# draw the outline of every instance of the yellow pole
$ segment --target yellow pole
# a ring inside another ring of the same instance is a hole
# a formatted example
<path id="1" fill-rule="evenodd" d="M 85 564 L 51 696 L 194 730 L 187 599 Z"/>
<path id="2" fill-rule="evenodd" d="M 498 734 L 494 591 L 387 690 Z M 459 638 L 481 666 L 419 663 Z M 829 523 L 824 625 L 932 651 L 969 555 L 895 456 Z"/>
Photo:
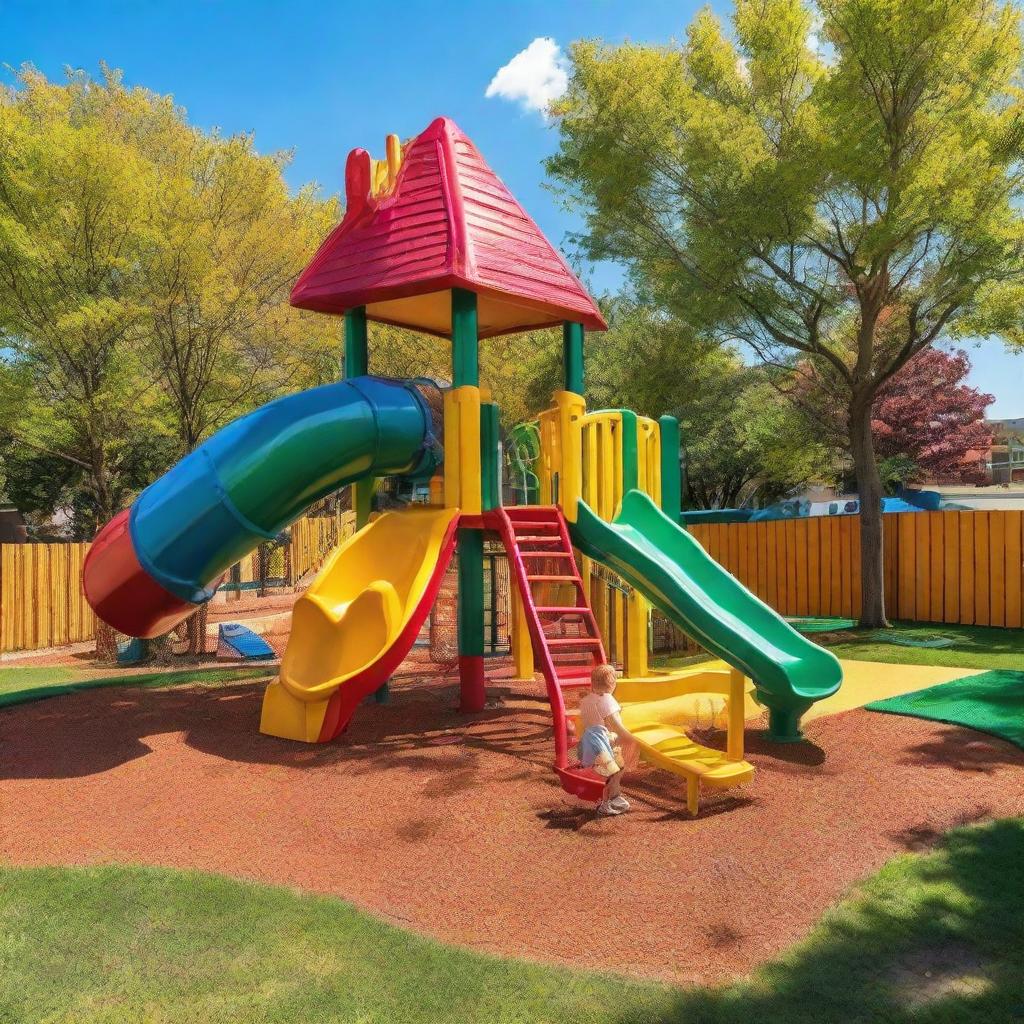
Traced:
<path id="1" fill-rule="evenodd" d="M 614 621 L 613 625 L 614 631 L 616 658 L 625 663 L 624 637 L 625 631 L 625 596 L 620 590 L 616 589 L 612 591 L 614 615 Z"/>
<path id="2" fill-rule="evenodd" d="M 634 591 L 626 601 L 626 614 L 628 621 L 626 632 L 627 638 L 624 666 L 625 675 L 630 678 L 641 678 L 647 676 L 649 671 L 647 641 L 648 637 L 647 622 L 648 610 L 647 603 L 642 596 Z"/>
<path id="3" fill-rule="evenodd" d="M 512 587 L 512 614 L 513 618 L 511 636 L 512 651 L 514 659 L 516 679 L 532 679 L 534 675 L 534 663 L 532 643 L 527 624 L 523 602 L 517 587 Z"/>
<path id="4" fill-rule="evenodd" d="M 608 621 L 608 588 L 604 577 L 596 577 L 591 584 L 591 607 L 595 616 L 599 633 L 603 638 L 607 638 L 609 634 Z"/>
<path id="5" fill-rule="evenodd" d="M 743 673 L 736 669 L 731 669 L 728 714 L 727 747 L 727 756 L 730 760 L 739 761 L 743 759 L 744 753 L 745 707 L 745 678 Z"/>
<path id="6" fill-rule="evenodd" d="M 581 395 L 567 391 L 559 391 L 554 394 L 555 404 L 559 411 L 558 429 L 559 471 L 559 503 L 567 520 L 575 523 L 577 516 L 577 504 L 582 494 L 582 456 L 581 421 L 586 409 L 585 401 Z"/>

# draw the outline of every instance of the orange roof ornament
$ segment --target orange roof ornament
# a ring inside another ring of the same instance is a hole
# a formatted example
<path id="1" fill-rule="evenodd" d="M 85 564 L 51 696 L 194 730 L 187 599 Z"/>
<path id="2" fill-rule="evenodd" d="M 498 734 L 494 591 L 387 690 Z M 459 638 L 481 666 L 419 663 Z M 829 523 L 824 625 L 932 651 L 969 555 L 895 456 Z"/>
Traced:
<path id="1" fill-rule="evenodd" d="M 346 163 L 346 213 L 296 282 L 290 298 L 293 306 L 335 314 L 365 306 L 368 319 L 446 336 L 451 334 L 450 288 L 466 289 L 478 295 L 479 338 L 543 328 L 569 321 L 581 323 L 587 330 L 604 330 L 607 326 L 596 304 L 565 261 L 464 134 L 449 118 L 437 118 L 419 135 L 402 145 L 396 135 L 388 135 L 385 161 L 375 161 L 362 149 L 351 150 Z"/>

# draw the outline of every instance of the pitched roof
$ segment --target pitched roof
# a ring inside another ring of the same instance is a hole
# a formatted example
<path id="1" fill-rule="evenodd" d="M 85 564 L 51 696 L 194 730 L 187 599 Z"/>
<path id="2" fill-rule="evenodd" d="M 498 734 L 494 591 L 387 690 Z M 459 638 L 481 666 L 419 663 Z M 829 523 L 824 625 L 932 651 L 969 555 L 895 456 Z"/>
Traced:
<path id="1" fill-rule="evenodd" d="M 589 294 L 564 260 L 453 121 L 439 117 L 401 150 L 401 163 L 381 194 L 374 195 L 373 178 L 381 179 L 364 149 L 352 150 L 346 164 L 346 214 L 296 282 L 291 294 L 292 305 L 331 314 L 366 305 L 368 318 L 446 336 L 451 333 L 448 290 L 455 286 L 477 292 L 479 336 L 485 337 L 555 325 L 567 320 L 582 322 L 588 330 L 605 330 L 607 325 Z"/>

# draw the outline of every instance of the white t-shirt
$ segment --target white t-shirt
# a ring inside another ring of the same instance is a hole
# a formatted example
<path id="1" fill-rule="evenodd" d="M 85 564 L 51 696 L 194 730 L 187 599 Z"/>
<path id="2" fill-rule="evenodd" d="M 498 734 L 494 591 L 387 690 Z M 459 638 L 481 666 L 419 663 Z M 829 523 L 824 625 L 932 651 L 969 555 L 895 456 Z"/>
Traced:
<path id="1" fill-rule="evenodd" d="M 581 724 L 583 730 L 598 726 L 604 726 L 607 717 L 620 711 L 621 706 L 611 693 L 598 694 L 592 692 L 587 694 L 581 699 L 579 707 Z"/>

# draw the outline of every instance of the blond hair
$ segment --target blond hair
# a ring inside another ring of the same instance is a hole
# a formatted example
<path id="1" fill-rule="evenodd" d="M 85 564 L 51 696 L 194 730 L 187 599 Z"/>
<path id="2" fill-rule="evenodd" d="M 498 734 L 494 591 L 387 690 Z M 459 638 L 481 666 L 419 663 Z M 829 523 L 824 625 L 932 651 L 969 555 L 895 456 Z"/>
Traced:
<path id="1" fill-rule="evenodd" d="M 613 666 L 609 664 L 601 664 L 594 667 L 591 676 L 591 687 L 593 691 L 603 693 L 610 692 L 617 680 L 616 672 Z"/>

